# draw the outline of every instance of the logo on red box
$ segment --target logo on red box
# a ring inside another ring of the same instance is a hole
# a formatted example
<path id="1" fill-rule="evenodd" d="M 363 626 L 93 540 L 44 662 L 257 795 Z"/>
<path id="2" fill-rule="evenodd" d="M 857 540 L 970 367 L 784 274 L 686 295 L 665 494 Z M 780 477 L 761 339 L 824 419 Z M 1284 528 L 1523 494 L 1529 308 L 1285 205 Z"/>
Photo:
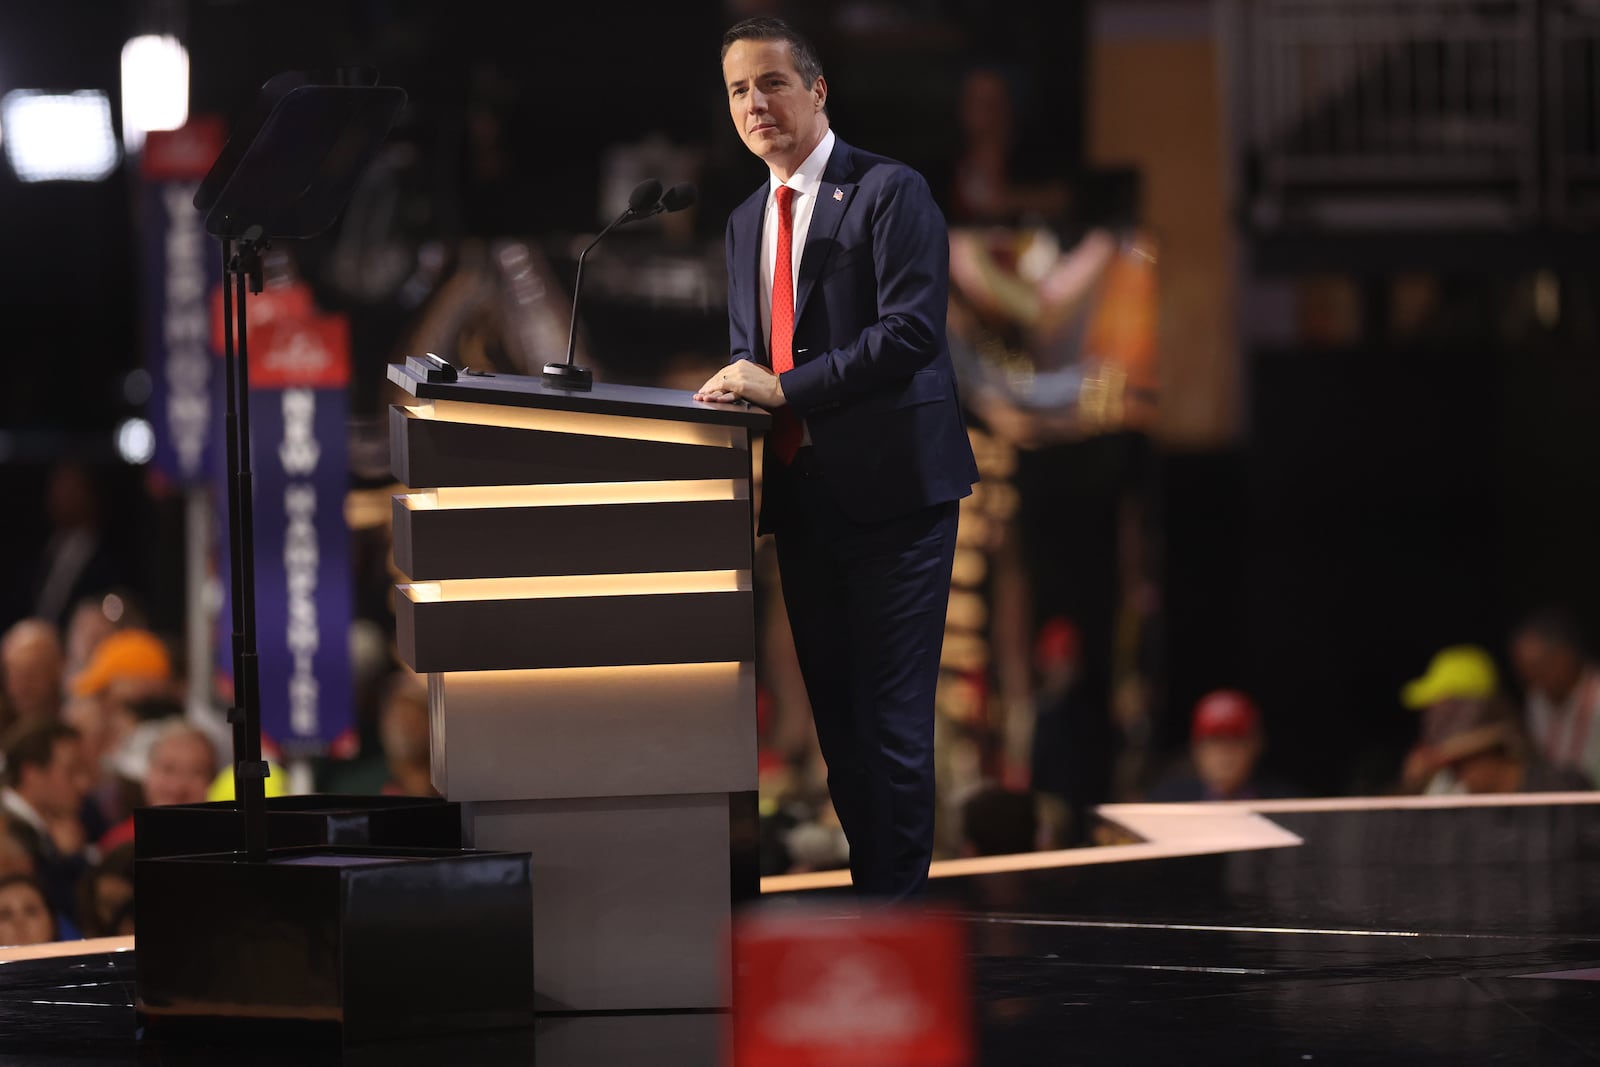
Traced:
<path id="1" fill-rule="evenodd" d="M 792 913 L 755 913 L 735 923 L 731 1054 L 734 1067 L 969 1067 L 973 1062 L 969 971 L 965 932 L 957 918 L 920 912 L 893 911 L 838 918 Z"/>

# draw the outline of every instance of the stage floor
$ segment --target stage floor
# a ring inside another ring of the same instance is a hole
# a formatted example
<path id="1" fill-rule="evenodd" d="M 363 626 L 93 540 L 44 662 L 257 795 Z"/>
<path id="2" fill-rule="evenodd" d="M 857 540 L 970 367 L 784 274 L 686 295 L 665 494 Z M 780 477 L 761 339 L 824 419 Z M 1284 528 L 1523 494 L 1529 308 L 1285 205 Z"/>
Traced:
<path id="1" fill-rule="evenodd" d="M 970 925 L 981 1060 L 986 1067 L 1077 1064 L 1588 1064 L 1600 1056 L 1600 794 L 1500 798 L 1276 802 L 1240 805 L 1111 806 L 1102 815 L 1140 841 L 1126 845 L 939 865 L 934 902 L 963 910 Z M 710 1014 L 548 1018 L 530 1032 L 360 1049 L 320 1058 L 256 1049 L 139 1050 L 132 1036 L 133 956 L 101 947 L 84 955 L 0 962 L 0 1063 L 23 1065 L 154 1063 L 527 1064 L 543 1067 L 715 1067 L 723 1018 Z M 829 899 L 831 877 L 768 880 L 775 900 Z"/>

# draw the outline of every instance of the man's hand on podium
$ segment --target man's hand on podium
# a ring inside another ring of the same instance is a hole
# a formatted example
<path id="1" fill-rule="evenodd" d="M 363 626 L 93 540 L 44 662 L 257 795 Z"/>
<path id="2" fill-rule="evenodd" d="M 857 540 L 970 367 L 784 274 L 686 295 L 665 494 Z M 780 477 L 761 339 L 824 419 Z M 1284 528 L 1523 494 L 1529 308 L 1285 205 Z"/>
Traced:
<path id="1" fill-rule="evenodd" d="M 786 404 L 780 377 L 769 369 L 746 359 L 740 359 L 724 368 L 706 382 L 694 395 L 697 400 L 715 402 L 730 402 L 742 399 L 772 411 Z"/>

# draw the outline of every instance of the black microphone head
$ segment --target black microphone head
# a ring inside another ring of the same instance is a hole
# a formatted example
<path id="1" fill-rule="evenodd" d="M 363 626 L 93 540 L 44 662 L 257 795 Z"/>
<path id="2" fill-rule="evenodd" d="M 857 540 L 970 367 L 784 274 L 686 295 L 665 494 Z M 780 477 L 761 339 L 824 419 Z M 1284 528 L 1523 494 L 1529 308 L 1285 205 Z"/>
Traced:
<path id="1" fill-rule="evenodd" d="M 661 205 L 664 211 L 670 213 L 685 209 L 693 205 L 697 199 L 697 189 L 692 183 L 678 183 L 667 190 L 661 199 Z"/>
<path id="2" fill-rule="evenodd" d="M 658 179 L 649 178 L 637 185 L 630 194 L 628 200 L 629 210 L 637 215 L 648 211 L 662 199 L 662 184 Z"/>

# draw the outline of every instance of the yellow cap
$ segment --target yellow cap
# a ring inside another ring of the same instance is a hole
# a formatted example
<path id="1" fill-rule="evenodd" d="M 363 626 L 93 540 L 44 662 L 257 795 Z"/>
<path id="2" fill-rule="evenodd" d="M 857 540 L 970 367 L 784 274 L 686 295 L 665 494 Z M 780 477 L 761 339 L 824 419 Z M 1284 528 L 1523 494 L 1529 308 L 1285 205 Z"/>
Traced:
<path id="1" fill-rule="evenodd" d="M 208 789 L 207 801 L 230 801 L 235 799 L 234 772 L 231 765 L 224 768 L 215 778 Z M 282 767 L 269 761 L 270 774 L 265 780 L 264 792 L 266 797 L 278 797 L 287 795 L 288 786 L 286 773 Z"/>
<path id="2" fill-rule="evenodd" d="M 1401 692 L 1401 701 L 1408 709 L 1419 710 L 1447 699 L 1485 699 L 1494 695 L 1498 688 L 1496 668 L 1489 654 L 1478 646 L 1462 645 L 1443 649 L 1433 657 L 1424 676 L 1408 683 Z"/>

